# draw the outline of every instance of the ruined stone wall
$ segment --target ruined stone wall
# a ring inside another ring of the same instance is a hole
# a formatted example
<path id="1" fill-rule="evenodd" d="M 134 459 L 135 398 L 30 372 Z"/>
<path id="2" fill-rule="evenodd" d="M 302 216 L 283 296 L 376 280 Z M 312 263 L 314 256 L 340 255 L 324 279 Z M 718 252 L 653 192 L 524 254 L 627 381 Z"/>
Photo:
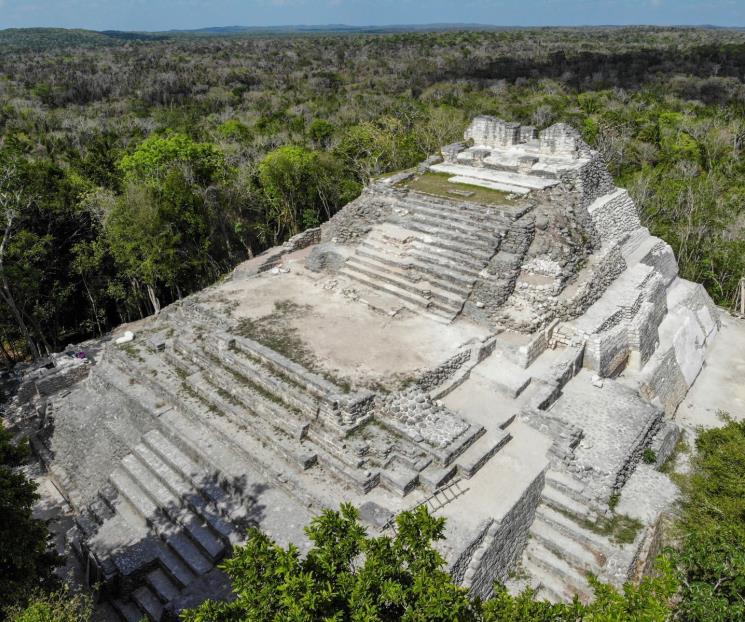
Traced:
<path id="1" fill-rule="evenodd" d="M 543 471 L 528 487 L 517 502 L 501 521 L 496 521 L 490 525 L 478 547 L 474 552 L 468 567 L 463 576 L 462 584 L 470 589 L 473 595 L 483 598 L 491 597 L 494 581 L 504 582 L 515 563 L 519 558 L 527 543 L 529 529 L 535 517 L 535 513 L 541 499 L 541 495 L 545 482 L 545 476 Z"/>
<path id="2" fill-rule="evenodd" d="M 629 357 L 629 347 L 626 326 L 620 324 L 599 334 L 593 334 L 588 337 L 585 349 L 584 366 L 596 372 L 603 377 L 614 376 L 623 366 Z"/>
<path id="3" fill-rule="evenodd" d="M 34 382 L 36 389 L 41 396 L 49 396 L 65 389 L 68 389 L 82 380 L 88 377 L 91 367 L 87 364 L 80 364 L 52 370 Z"/>
<path id="4" fill-rule="evenodd" d="M 512 223 L 500 245 L 499 252 L 494 255 L 475 282 L 463 311 L 464 316 L 480 322 L 497 320 L 500 316 L 500 309 L 512 293 L 520 273 L 520 269 L 523 259 L 535 236 L 535 218 L 529 213 Z"/>
<path id="5" fill-rule="evenodd" d="M 593 151 L 590 162 L 577 171 L 562 176 L 562 181 L 579 192 L 581 197 L 580 204 L 583 208 L 586 208 L 599 197 L 614 191 L 615 187 L 614 181 L 600 155 Z"/>
<path id="6" fill-rule="evenodd" d="M 321 227 L 315 227 L 306 230 L 292 237 L 282 245 L 289 252 L 293 252 L 307 247 L 320 242 L 321 238 Z"/>
<path id="7" fill-rule="evenodd" d="M 480 145 L 492 147 L 501 147 L 510 146 L 518 143 L 521 139 L 520 124 L 513 122 L 508 122 L 489 116 L 482 115 L 475 118 L 467 129 L 464 135 L 466 140 L 472 140 L 475 145 Z"/>
<path id="8" fill-rule="evenodd" d="M 616 245 L 605 250 L 602 255 L 590 278 L 579 286 L 576 292 L 567 299 L 560 299 L 556 317 L 564 321 L 573 319 L 581 315 L 595 302 L 599 299 L 606 290 L 626 268 L 626 263 L 623 258 L 620 248 Z"/>
<path id="9" fill-rule="evenodd" d="M 348 204 L 338 212 L 328 221 L 321 226 L 321 242 L 335 242 L 341 244 L 353 244 L 357 242 L 369 232 L 373 225 L 382 223 L 390 218 L 393 212 L 393 204 L 386 195 L 386 190 L 379 184 L 366 188 L 358 198 Z"/>
<path id="10" fill-rule="evenodd" d="M 678 264 L 673 251 L 669 244 L 660 239 L 652 250 L 641 259 L 641 262 L 654 268 L 664 279 L 666 287 L 678 276 Z"/>
<path id="11" fill-rule="evenodd" d="M 471 353 L 470 349 L 466 349 L 459 352 L 437 367 L 424 373 L 416 382 L 417 387 L 424 391 L 430 391 L 444 383 L 455 375 L 462 367 L 465 363 L 471 359 Z"/>
<path id="12" fill-rule="evenodd" d="M 633 201 L 626 190 L 617 190 L 609 195 L 603 196 L 592 202 L 588 207 L 589 212 L 600 237 L 605 242 L 611 242 L 624 239 L 627 235 L 641 227 L 639 217 Z"/>
<path id="13" fill-rule="evenodd" d="M 612 490 L 613 493 L 619 493 L 622 489 L 641 461 L 645 449 L 649 448 L 653 439 L 662 426 L 664 413 L 660 408 L 655 417 L 650 419 L 647 426 L 637 438 L 632 450 L 623 466 L 618 472 Z"/>

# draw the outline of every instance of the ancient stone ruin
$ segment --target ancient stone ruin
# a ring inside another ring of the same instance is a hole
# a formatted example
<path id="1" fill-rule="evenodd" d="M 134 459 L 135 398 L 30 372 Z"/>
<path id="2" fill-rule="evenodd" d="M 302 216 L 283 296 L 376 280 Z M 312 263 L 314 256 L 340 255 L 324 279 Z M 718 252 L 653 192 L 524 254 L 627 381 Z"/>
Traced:
<path id="1" fill-rule="evenodd" d="M 447 146 L 415 170 L 378 179 L 327 223 L 239 266 L 227 279 L 131 327 L 136 339 L 121 345 L 112 339 L 89 345 L 91 363 L 66 375 L 51 371 L 28 379 L 15 399 L 15 422 L 32 430 L 34 448 L 77 516 L 67 536 L 87 575 L 125 620 L 172 618 L 181 609 L 227 593 L 227 580 L 216 566 L 244 536 L 247 525 L 257 525 L 282 544 L 308 545 L 302 528 L 319 510 L 348 501 L 358 505 L 370 533 L 387 533 L 397 512 L 423 504 L 448 520 L 443 553 L 456 580 L 485 597 L 497 579 L 516 589 L 531 583 L 550 601 L 589 597 L 587 571 L 616 584 L 640 576 L 655 551 L 657 517 L 669 501 L 667 477 L 646 462 L 663 463 L 678 439 L 672 416 L 702 367 L 708 344 L 718 331 L 717 310 L 702 287 L 681 279 L 670 247 L 643 227 L 629 193 L 616 187 L 600 158 L 565 124 L 542 130 L 479 116 L 466 131 L 464 142 Z M 607 528 L 620 494 L 623 509 L 642 525 L 623 543 Z"/>

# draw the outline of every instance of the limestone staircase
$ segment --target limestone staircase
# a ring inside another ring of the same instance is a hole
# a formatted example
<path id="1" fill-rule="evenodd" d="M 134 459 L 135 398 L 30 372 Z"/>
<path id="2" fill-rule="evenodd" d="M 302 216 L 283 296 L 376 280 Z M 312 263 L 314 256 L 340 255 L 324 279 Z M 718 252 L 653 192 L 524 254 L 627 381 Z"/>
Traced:
<path id="1" fill-rule="evenodd" d="M 372 289 L 393 295 L 413 310 L 424 310 L 451 321 L 461 310 L 479 274 L 499 248 L 500 241 L 509 224 L 508 219 L 494 208 L 440 200 L 416 193 L 401 196 L 395 205 L 400 217 L 394 227 L 387 223 L 374 227 L 341 269 L 342 274 Z"/>
<path id="2" fill-rule="evenodd" d="M 95 500 L 83 509 L 68 537 L 80 558 L 92 569 L 91 583 L 102 582 L 120 616 L 128 622 L 146 617 L 157 622 L 184 598 L 225 584 L 225 578 L 216 566 L 251 524 L 259 520 L 254 510 L 258 497 L 270 513 L 274 498 L 290 499 L 301 512 L 310 513 L 337 504 L 340 485 L 348 490 L 349 498 L 359 500 L 376 485 L 402 496 L 420 486 L 431 490 L 456 477 L 469 478 L 509 440 L 509 433 L 490 434 L 475 428 L 442 451 L 447 458 L 427 452 L 423 446 L 373 420 L 366 421 L 365 438 L 378 438 L 381 446 L 394 448 L 368 465 L 354 435 L 344 438 L 324 431 L 317 421 L 327 415 L 328 402 L 347 400 L 344 389 L 302 370 L 255 343 L 214 330 L 207 335 L 181 317 L 178 332 L 162 351 L 140 344 L 128 348 L 108 347 L 103 360 L 91 370 L 89 389 L 104 395 L 114 392 L 134 409 L 150 413 L 148 427 L 141 431 L 121 420 L 105 421 L 112 435 L 122 439 L 131 452 L 122 459 Z M 245 481 L 267 482 L 268 489 L 257 496 Z"/>
<path id="3" fill-rule="evenodd" d="M 539 598 L 554 602 L 571 601 L 575 594 L 586 603 L 592 596 L 592 590 L 587 579 L 588 573 L 601 575 L 611 555 L 612 545 L 607 538 L 583 526 L 595 521 L 597 516 L 581 492 L 583 485 L 572 477 L 557 471 L 551 471 L 547 474 L 541 502 L 536 511 L 536 516 L 530 530 L 530 538 L 523 555 L 523 568 L 531 577 Z"/>
<path id="4" fill-rule="evenodd" d="M 146 617 L 157 622 L 162 618 L 165 606 L 185 591 L 193 591 L 198 580 L 214 570 L 217 563 L 228 554 L 246 525 L 246 508 L 241 506 L 216 483 L 203 468 L 167 439 L 161 432 L 155 430 L 146 434 L 109 477 L 109 485 L 99 492 L 98 497 L 76 521 L 78 548 L 82 538 L 88 538 L 94 549 L 97 542 L 110 541 L 128 534 L 127 551 L 102 559 L 103 566 L 112 574 L 119 571 L 127 584 L 122 597 L 113 599 L 111 603 L 125 621 L 134 622 Z"/>

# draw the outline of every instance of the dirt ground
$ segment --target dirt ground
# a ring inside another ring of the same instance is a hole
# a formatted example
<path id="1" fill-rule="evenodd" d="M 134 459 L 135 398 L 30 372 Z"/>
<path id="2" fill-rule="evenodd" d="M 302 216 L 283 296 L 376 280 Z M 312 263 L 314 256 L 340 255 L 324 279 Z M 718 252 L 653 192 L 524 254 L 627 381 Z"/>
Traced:
<path id="1" fill-rule="evenodd" d="M 303 267 L 304 252 L 300 251 L 285 259 L 284 265 L 291 272 L 274 274 L 268 272 L 248 278 L 234 280 L 210 291 L 201 301 L 208 302 L 213 310 L 228 314 L 237 322 L 244 318 L 257 319 L 271 315 L 279 322 L 284 322 L 330 373 L 358 384 L 373 385 L 377 383 L 390 385 L 430 368 L 452 356 L 461 345 L 474 338 L 481 338 L 488 334 L 487 329 L 462 320 L 446 325 L 412 312 L 404 312 L 391 316 L 377 311 L 345 289 L 343 284 L 329 276 L 310 272 Z M 300 308 L 288 318 L 277 318 L 275 304 L 289 302 Z"/>

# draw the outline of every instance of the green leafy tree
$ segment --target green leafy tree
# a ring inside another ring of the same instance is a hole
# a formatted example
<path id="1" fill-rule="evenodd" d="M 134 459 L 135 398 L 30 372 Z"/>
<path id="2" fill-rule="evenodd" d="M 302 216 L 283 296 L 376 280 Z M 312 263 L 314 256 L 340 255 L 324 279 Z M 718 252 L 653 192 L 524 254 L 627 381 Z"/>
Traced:
<path id="1" fill-rule="evenodd" d="M 683 578 L 682 599 L 677 617 L 686 622 L 732 622 L 745 619 L 745 423 L 729 420 L 724 427 L 702 431 L 698 435 L 691 473 L 680 479 L 684 495 L 683 512 L 679 527 L 683 539 L 676 557 Z"/>
<path id="2" fill-rule="evenodd" d="M 468 590 L 456 585 L 445 569 L 445 561 L 434 545 L 444 538 L 445 518 L 431 516 L 423 506 L 397 516 L 395 536 L 369 537 L 359 523 L 357 511 L 351 505 L 342 505 L 340 511 L 325 511 L 305 528 L 312 545 L 304 558 L 292 544 L 285 550 L 255 528 L 250 531 L 248 541 L 222 565 L 232 581 L 235 598 L 229 602 L 207 601 L 199 607 L 184 613 L 184 622 L 216 622 L 246 620 L 314 622 L 612 622 L 663 622 L 669 618 L 678 584 L 671 562 L 662 557 L 656 576 L 644 579 L 638 586 L 627 584 L 622 592 L 592 579 L 597 599 L 591 604 L 537 602 L 531 590 L 516 596 L 510 595 L 504 587 L 496 585 L 494 596 L 484 603 L 470 597 Z"/>
<path id="3" fill-rule="evenodd" d="M 272 227 L 275 244 L 281 239 L 284 233 L 294 234 L 305 228 L 318 225 L 322 219 L 328 219 L 334 211 L 356 195 L 359 186 L 342 178 L 343 174 L 337 162 L 329 155 L 313 151 L 297 146 L 283 146 L 269 153 L 259 164 L 258 175 L 269 209 L 267 216 L 268 225 Z"/>
<path id="4" fill-rule="evenodd" d="M 163 136 L 154 135 L 141 142 L 132 154 L 125 155 L 118 164 L 127 181 L 143 181 L 156 185 L 170 174 L 174 167 L 180 166 L 188 169 L 193 176 L 196 184 L 206 186 L 213 182 L 223 170 L 224 160 L 219 150 L 211 143 L 198 143 L 181 133 L 173 133 Z"/>
<path id="5" fill-rule="evenodd" d="M 231 602 L 208 602 L 184 615 L 186 622 L 203 622 L 223 620 L 366 621 L 450 621 L 471 619 L 472 607 L 465 590 L 455 585 L 443 568 L 445 562 L 431 544 L 443 539 L 444 519 L 431 517 L 424 508 L 399 516 L 397 537 L 368 538 L 355 510 L 351 505 L 343 505 L 338 512 L 328 510 L 313 520 L 306 530 L 313 547 L 303 559 L 294 545 L 284 549 L 257 530 L 251 530 L 246 545 L 238 548 L 224 566 L 233 583 L 236 599 Z"/>
<path id="6" fill-rule="evenodd" d="M 30 599 L 29 603 L 23 607 L 17 606 L 10 609 L 7 614 L 8 622 L 90 622 L 93 612 L 93 604 L 90 596 L 83 593 L 74 593 L 66 584 L 62 589 L 49 593 L 39 593 Z"/>
<path id="7" fill-rule="evenodd" d="M 53 572 L 60 560 L 56 553 L 49 550 L 48 533 L 46 523 L 32 517 L 32 508 L 38 497 L 35 484 L 22 473 L 19 468 L 28 456 L 28 448 L 26 444 L 16 445 L 12 443 L 10 433 L 0 424 L 0 620 L 7 608 L 25 604 L 27 600 L 36 590 L 56 585 Z"/>

